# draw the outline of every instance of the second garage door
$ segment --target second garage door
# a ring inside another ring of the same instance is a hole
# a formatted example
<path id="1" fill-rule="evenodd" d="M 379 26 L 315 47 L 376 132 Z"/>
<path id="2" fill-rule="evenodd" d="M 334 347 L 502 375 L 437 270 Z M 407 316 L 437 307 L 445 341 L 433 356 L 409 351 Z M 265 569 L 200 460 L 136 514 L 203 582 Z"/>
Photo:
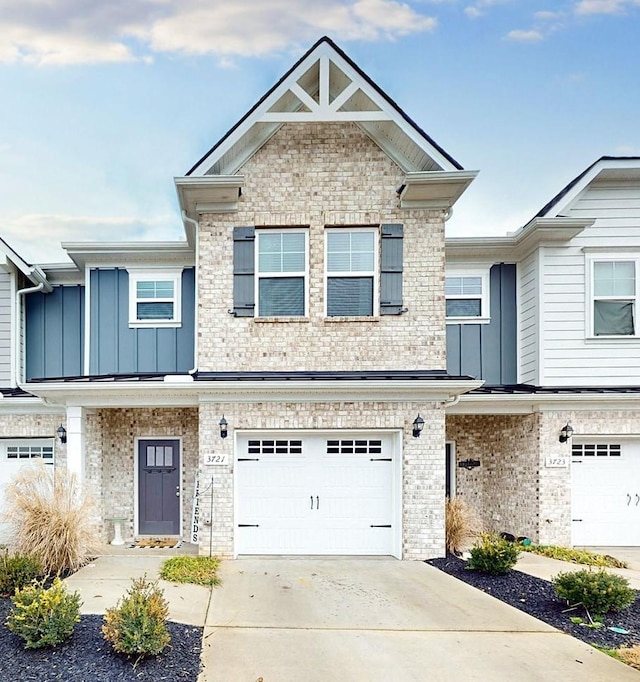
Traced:
<path id="1" fill-rule="evenodd" d="M 238 554 L 340 555 L 386 555 L 394 553 L 394 472 L 393 439 L 391 435 L 342 434 L 290 434 L 243 436 L 238 438 L 237 473 L 237 513 L 236 548 Z"/>

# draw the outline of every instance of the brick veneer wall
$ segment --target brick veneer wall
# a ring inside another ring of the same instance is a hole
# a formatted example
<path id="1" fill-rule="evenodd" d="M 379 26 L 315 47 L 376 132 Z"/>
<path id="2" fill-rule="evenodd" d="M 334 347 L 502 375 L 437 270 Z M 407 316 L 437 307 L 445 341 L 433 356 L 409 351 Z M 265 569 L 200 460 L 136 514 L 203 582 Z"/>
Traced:
<path id="1" fill-rule="evenodd" d="M 135 496 L 134 483 L 134 472 L 136 463 L 135 438 L 181 438 L 182 476 L 181 486 L 183 525 L 183 537 L 188 538 L 190 528 L 195 476 L 198 465 L 198 408 L 169 409 L 165 408 L 127 409 L 103 409 L 87 414 L 85 432 L 85 473 L 87 482 L 98 501 L 99 515 L 101 519 L 120 516 L 130 519 L 123 527 L 124 537 L 132 537 L 134 533 Z M 110 539 L 112 529 L 102 523 L 102 540 Z"/>
<path id="2" fill-rule="evenodd" d="M 351 403 L 233 403 L 227 404 L 203 403 L 200 407 L 200 453 L 228 454 L 230 462 L 234 460 L 233 429 L 318 429 L 401 429 L 403 434 L 403 451 L 402 484 L 404 500 L 402 516 L 403 529 L 402 552 L 404 559 L 422 559 L 444 555 L 444 455 L 442 446 L 444 434 L 444 414 L 441 406 L 432 404 L 355 402 Z M 227 557 L 233 555 L 234 513 L 234 489 L 233 464 L 223 467 L 216 467 L 206 470 L 207 486 L 212 478 L 212 487 L 203 494 L 202 503 L 203 515 L 207 517 L 213 493 L 213 513 L 210 525 L 204 526 L 201 541 L 201 553 L 208 553 L 210 545 L 214 554 Z M 418 410 L 425 420 L 425 427 L 420 439 L 411 437 L 411 424 Z M 223 413 L 230 426 L 229 437 L 225 440 L 220 439 L 218 423 Z"/>
<path id="3" fill-rule="evenodd" d="M 204 214 L 200 221 L 199 292 L 200 322 L 198 369 L 212 371 L 297 370 L 445 369 L 444 280 L 444 223 L 442 210 L 400 210 L 397 192 L 403 181 L 403 172 L 354 124 L 342 123 L 285 125 L 240 171 L 246 178 L 237 214 Z M 342 320 L 324 318 L 324 226 L 378 225 L 383 222 L 404 224 L 404 304 L 409 310 L 404 315 Z M 227 312 L 232 308 L 232 229 L 242 225 L 269 226 L 310 226 L 309 317 L 304 319 L 260 320 L 234 317 Z"/>

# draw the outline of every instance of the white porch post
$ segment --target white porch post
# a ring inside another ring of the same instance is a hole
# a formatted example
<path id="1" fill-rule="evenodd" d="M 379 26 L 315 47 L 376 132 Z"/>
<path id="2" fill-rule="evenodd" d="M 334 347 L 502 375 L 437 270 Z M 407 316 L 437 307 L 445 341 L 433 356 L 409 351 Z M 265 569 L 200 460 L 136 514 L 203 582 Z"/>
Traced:
<path id="1" fill-rule="evenodd" d="M 67 440 L 66 448 L 67 452 L 67 469 L 70 474 L 75 474 L 77 478 L 78 484 L 82 487 L 84 480 L 84 436 L 85 412 L 84 408 L 77 406 L 67 406 L 66 420 Z"/>

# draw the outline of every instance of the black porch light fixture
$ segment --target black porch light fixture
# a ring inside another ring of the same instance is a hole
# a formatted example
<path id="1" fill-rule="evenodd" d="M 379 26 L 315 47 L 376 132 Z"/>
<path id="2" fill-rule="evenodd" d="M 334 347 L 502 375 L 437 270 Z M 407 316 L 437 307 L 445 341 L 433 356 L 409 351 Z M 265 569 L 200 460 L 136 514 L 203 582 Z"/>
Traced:
<path id="1" fill-rule="evenodd" d="M 416 418 L 413 422 L 413 429 L 412 434 L 414 438 L 420 437 L 420 435 L 424 427 L 424 419 L 418 414 Z"/>
<path id="2" fill-rule="evenodd" d="M 219 422 L 220 432 L 220 437 L 223 439 L 227 438 L 228 433 L 227 426 L 228 428 L 228 423 L 224 416 L 224 414 Z"/>
<path id="3" fill-rule="evenodd" d="M 571 426 L 570 422 L 566 422 L 568 423 L 561 429 L 559 437 L 559 443 L 566 443 L 570 439 L 573 434 L 573 429 Z"/>
<path id="4" fill-rule="evenodd" d="M 61 423 L 60 426 L 56 429 L 56 433 L 59 439 L 62 444 L 66 444 L 67 440 L 67 432 L 63 425 Z"/>

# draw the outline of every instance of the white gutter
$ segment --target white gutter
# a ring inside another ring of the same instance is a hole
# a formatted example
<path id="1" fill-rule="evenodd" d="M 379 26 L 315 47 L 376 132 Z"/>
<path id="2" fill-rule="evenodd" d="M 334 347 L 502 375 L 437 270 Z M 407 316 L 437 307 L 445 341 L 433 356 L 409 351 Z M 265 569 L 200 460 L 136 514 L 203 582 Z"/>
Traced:
<path id="1" fill-rule="evenodd" d="M 194 339 L 193 343 L 194 355 L 194 367 L 187 372 L 191 375 L 196 374 L 198 367 L 198 351 L 199 299 L 199 222 L 189 217 L 183 208 L 182 213 L 183 221 L 189 222 L 193 225 L 195 232 L 194 242 L 195 256 L 194 289 Z"/>
<path id="2" fill-rule="evenodd" d="M 22 376 L 20 361 L 20 331 L 22 327 L 22 322 L 20 314 L 21 308 L 20 302 L 22 297 L 28 294 L 43 291 L 45 287 L 46 278 L 39 282 L 36 286 L 21 289 L 16 292 L 16 315 L 14 329 L 14 357 L 15 379 L 17 386 L 23 390 L 28 390 L 23 385 L 25 380 Z M 42 270 L 36 269 L 43 275 Z M 49 284 L 49 291 L 51 291 L 51 287 Z"/>

